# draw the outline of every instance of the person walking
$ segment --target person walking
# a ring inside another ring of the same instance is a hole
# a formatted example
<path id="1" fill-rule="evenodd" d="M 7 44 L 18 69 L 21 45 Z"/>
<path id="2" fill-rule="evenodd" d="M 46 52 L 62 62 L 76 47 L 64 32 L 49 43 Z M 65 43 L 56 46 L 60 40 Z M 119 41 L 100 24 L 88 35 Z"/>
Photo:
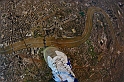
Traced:
<path id="1" fill-rule="evenodd" d="M 72 71 L 71 69 L 72 67 L 69 60 L 68 59 L 66 55 L 66 53 L 65 55 L 62 51 L 55 47 L 48 47 L 43 51 L 44 57 L 44 58 L 46 62 L 51 69 L 52 70 L 53 78 L 48 81 L 49 82 L 78 82 L 78 81 L 75 76 L 75 75 Z"/>

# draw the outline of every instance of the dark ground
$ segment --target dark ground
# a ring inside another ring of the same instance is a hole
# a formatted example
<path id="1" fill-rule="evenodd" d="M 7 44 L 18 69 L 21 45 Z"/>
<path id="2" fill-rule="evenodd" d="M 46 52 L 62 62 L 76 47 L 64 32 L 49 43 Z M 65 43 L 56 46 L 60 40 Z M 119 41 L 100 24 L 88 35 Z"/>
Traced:
<path id="1" fill-rule="evenodd" d="M 79 82 L 124 82 L 124 5 L 124 0 L 0 0 L 0 51 L 1 49 L 0 56 L 0 82 L 47 82 L 52 76 L 51 71 L 44 61 L 42 51 L 47 44 L 43 43 L 40 48 L 35 46 L 33 47 L 26 45 L 26 48 L 22 48 L 15 51 L 14 52 L 14 48 L 20 45 L 27 44 L 28 42 L 22 44 L 18 43 L 32 37 L 35 38 L 41 37 L 42 38 L 46 37 L 48 38 L 53 37 L 58 38 L 64 38 L 81 36 L 81 35 L 85 30 L 86 19 L 88 15 L 87 10 L 91 7 L 98 7 L 106 12 L 112 24 L 112 29 L 109 25 L 106 18 L 103 14 L 99 12 L 95 12 L 91 20 L 93 21 L 92 30 L 87 40 L 83 43 L 79 42 L 80 45 L 69 48 L 66 47 L 62 48 L 58 46 L 70 59 L 72 64 L 74 73 L 79 80 Z M 8 49 L 5 47 L 15 43 L 18 45 L 10 46 L 13 48 L 11 53 L 6 52 L 2 53 L 2 51 L 6 51 L 3 49 Z M 57 12 L 54 16 L 50 14 Z M 66 45 L 69 46 L 71 45 Z"/>

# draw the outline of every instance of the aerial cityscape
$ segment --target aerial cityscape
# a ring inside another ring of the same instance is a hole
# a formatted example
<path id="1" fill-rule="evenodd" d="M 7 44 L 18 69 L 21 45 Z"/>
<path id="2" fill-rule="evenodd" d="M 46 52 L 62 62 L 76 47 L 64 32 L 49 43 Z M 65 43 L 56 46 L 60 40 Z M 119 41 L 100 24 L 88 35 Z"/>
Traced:
<path id="1" fill-rule="evenodd" d="M 43 55 L 43 51 L 45 48 L 50 46 L 57 47 L 65 53 L 71 61 L 72 69 L 76 76 L 79 82 L 124 82 L 124 0 L 0 0 L 0 59 L 0 82 L 48 82 L 49 79 L 53 77 L 50 69 L 47 65 L 44 59 Z"/>

